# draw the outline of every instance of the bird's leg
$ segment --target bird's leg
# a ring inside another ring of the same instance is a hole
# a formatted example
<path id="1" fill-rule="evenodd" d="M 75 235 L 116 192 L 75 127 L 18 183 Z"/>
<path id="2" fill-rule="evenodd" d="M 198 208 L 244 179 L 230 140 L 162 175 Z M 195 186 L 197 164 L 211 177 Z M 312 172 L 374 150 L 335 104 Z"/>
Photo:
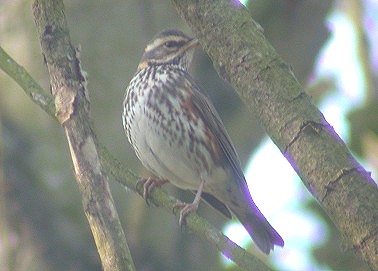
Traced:
<path id="1" fill-rule="evenodd" d="M 180 226 L 181 226 L 186 223 L 185 222 L 186 216 L 192 212 L 196 211 L 198 208 L 199 204 L 201 200 L 201 195 L 203 191 L 204 186 L 204 182 L 205 183 L 203 178 L 201 178 L 201 182 L 194 199 L 192 203 L 182 203 L 176 204 L 175 208 L 176 207 L 183 207 L 183 208 L 180 213 L 179 222 Z"/>
<path id="2" fill-rule="evenodd" d="M 139 179 L 137 182 L 137 186 L 142 185 L 143 185 L 143 197 L 148 205 L 150 205 L 149 199 L 151 192 L 154 187 L 159 187 L 163 185 L 169 181 L 165 179 L 157 179 L 150 177 L 146 179 Z"/>

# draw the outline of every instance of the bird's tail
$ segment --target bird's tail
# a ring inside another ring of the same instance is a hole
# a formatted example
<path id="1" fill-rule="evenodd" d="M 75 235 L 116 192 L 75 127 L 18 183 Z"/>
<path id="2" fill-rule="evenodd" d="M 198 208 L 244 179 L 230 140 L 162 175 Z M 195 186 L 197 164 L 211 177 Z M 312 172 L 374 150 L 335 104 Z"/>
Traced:
<path id="1" fill-rule="evenodd" d="M 248 212 L 237 212 L 233 211 L 239 220 L 243 225 L 255 243 L 265 254 L 269 254 L 273 249 L 275 245 L 282 247 L 284 246 L 284 241 L 278 233 L 270 224 L 254 203 L 252 200 L 252 202 Z"/>

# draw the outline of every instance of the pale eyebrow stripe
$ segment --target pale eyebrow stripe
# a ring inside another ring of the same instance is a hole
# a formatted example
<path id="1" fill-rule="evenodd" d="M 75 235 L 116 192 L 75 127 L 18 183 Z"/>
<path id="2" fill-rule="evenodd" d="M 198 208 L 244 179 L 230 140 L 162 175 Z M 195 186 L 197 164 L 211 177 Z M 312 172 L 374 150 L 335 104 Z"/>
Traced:
<path id="1" fill-rule="evenodd" d="M 170 39 L 168 40 L 173 40 L 179 42 L 185 40 L 181 37 L 173 36 L 167 36 L 167 37 L 156 39 L 153 43 L 148 45 L 145 50 L 147 53 L 147 51 L 151 51 L 152 49 L 157 47 L 164 43 L 167 39 L 168 38 Z"/>

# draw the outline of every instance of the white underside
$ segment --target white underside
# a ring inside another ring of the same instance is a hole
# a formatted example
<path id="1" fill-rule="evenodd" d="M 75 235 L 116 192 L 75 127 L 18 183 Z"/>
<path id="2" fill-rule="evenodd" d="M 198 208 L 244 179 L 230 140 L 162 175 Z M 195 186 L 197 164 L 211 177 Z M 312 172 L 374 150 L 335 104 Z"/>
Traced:
<path id="1" fill-rule="evenodd" d="M 193 160 L 188 157 L 186 148 L 182 144 L 180 145 L 175 142 L 170 145 L 168 140 L 163 136 L 158 134 L 159 130 L 151 120 L 145 117 L 141 112 L 136 112 L 143 108 L 135 108 L 135 114 L 136 118 L 131 125 L 131 136 L 138 147 L 136 151 L 138 157 L 144 165 L 156 175 L 161 178 L 167 179 L 173 184 L 180 188 L 185 189 L 196 190 L 199 186 L 201 179 L 205 180 L 204 191 L 213 191 L 212 184 L 220 185 L 227 180 L 226 173 L 223 168 L 209 164 L 209 168 L 213 169 L 212 172 L 207 172 L 204 168 L 200 168 Z"/>

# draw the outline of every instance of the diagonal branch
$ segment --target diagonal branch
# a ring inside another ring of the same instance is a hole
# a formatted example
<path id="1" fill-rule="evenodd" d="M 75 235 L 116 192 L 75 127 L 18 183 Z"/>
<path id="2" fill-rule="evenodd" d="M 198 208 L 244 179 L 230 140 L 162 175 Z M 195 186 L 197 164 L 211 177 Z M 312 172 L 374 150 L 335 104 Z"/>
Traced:
<path id="1" fill-rule="evenodd" d="M 24 89 L 26 94 L 49 115 L 55 118 L 55 107 L 54 102 L 51 95 L 47 94 L 44 90 L 31 76 L 23 67 L 18 64 L 0 47 L 0 65 L 3 71 L 9 75 L 13 80 L 19 84 L 22 89 Z"/>
<path id="2" fill-rule="evenodd" d="M 254 22 L 247 10 L 235 1 L 223 0 L 204 0 L 200 1 L 182 0 L 173 0 L 174 6 L 190 27 L 213 62 L 215 68 L 223 79 L 231 84 L 249 108 L 256 113 L 263 127 L 296 171 L 308 189 L 319 202 L 341 232 L 347 238 L 356 254 L 374 270 L 378 270 L 378 192 L 377 185 L 366 170 L 359 164 L 321 113 L 311 102 L 310 98 L 306 95 L 287 64 L 285 64 L 263 35 L 261 26 Z"/>

